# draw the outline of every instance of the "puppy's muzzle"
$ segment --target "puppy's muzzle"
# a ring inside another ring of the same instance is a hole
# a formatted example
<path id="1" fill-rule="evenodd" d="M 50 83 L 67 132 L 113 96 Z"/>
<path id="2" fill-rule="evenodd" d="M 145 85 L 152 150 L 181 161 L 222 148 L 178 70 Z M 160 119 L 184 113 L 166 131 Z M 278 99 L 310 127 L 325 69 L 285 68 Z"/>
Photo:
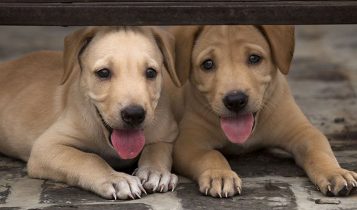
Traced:
<path id="1" fill-rule="evenodd" d="M 131 105 L 126 107 L 121 111 L 121 117 L 125 124 L 126 124 L 131 127 L 137 127 L 145 120 L 146 112 L 141 106 L 135 105 Z"/>
<path id="2" fill-rule="evenodd" d="M 240 91 L 231 91 L 233 92 L 229 92 L 223 99 L 223 102 L 226 108 L 231 111 L 237 113 L 244 109 L 246 106 L 248 102 L 248 98 L 249 98 L 246 94 Z"/>

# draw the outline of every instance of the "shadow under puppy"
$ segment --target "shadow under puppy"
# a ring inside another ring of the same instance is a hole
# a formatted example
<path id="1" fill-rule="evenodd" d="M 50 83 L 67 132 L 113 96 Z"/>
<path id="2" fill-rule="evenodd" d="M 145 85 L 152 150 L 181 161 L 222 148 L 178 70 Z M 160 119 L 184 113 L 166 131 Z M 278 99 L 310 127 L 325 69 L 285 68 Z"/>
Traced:
<path id="1" fill-rule="evenodd" d="M 66 37 L 64 53 L 58 52 L 36 52 L 15 60 L 0 65 L 0 151 L 5 154 L 28 162 L 28 173 L 31 177 L 57 180 L 89 190 L 109 199 L 118 199 L 139 198 L 145 190 L 165 192 L 176 188 L 177 176 L 171 173 L 173 142 L 178 134 L 177 125 L 172 114 L 163 80 L 171 84 L 170 75 L 174 83 L 179 83 L 174 70 L 174 41 L 172 35 L 155 27 L 88 27 L 77 31 Z M 120 168 L 134 164 L 141 152 L 136 177 L 116 171 L 111 167 Z"/>
<path id="2" fill-rule="evenodd" d="M 294 26 L 272 26 L 186 26 L 174 27 L 169 30 L 175 35 L 176 43 L 176 70 L 181 83 L 186 83 L 183 90 L 185 107 L 181 122 L 179 124 L 180 133 L 174 148 L 174 167 L 179 173 L 198 181 L 200 192 L 216 197 L 228 197 L 241 193 L 241 180 L 235 172 L 231 170 L 230 165 L 222 154 L 237 154 L 255 149 L 267 147 L 275 147 L 280 148 L 292 154 L 297 164 L 303 168 L 311 180 L 320 190 L 323 194 L 331 196 L 339 196 L 348 195 L 352 189 L 357 187 L 357 173 L 340 168 L 338 163 L 325 136 L 312 126 L 296 104 L 290 91 L 284 74 L 288 73 L 294 50 Z"/>

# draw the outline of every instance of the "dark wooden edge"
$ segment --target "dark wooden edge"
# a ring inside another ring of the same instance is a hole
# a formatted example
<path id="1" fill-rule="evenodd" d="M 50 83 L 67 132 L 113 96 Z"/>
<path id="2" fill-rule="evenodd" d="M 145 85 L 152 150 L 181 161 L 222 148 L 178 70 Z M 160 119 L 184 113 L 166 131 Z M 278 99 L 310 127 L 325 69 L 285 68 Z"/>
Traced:
<path id="1" fill-rule="evenodd" d="M 139 2 L 143 3 L 144 2 L 148 3 L 157 2 L 163 3 L 172 2 L 178 3 L 195 2 L 218 2 L 222 3 L 227 2 L 276 2 L 294 2 L 291 0 L 240 0 L 1 0 L 2 3 L 90 3 L 88 2 L 97 3 L 116 3 L 125 2 L 130 3 L 135 2 Z M 335 0 L 295 0 L 295 2 L 338 2 Z"/>
<path id="2" fill-rule="evenodd" d="M 206 2 L 190 1 L 185 2 L 181 1 L 159 2 L 150 1 L 142 2 L 132 2 L 70 3 L 0 3 L 0 25 L 59 25 L 63 26 L 98 25 L 179 25 L 202 24 L 310 24 L 357 24 L 357 1 L 263 1 L 236 1 L 216 2 L 210 1 Z"/>

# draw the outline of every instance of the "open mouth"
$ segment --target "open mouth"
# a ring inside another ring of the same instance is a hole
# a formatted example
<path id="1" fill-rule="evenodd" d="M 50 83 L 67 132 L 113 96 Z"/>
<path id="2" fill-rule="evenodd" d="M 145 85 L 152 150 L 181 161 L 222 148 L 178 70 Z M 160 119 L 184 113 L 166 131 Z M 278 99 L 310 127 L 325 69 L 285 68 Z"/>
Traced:
<path id="1" fill-rule="evenodd" d="M 96 108 L 97 113 L 101 120 L 105 128 L 108 130 L 109 134 L 109 141 L 121 159 L 132 159 L 138 156 L 142 150 L 145 144 L 145 138 L 143 129 L 130 128 L 120 129 L 114 129 L 108 125 L 108 124 L 103 118 L 97 107 Z"/>
<path id="2" fill-rule="evenodd" d="M 234 116 L 226 117 L 220 117 L 220 124 L 223 131 L 230 142 L 237 144 L 242 144 L 246 142 L 251 135 L 254 129 L 255 125 L 255 119 L 257 112 L 252 112 L 248 113 L 240 114 Z"/>

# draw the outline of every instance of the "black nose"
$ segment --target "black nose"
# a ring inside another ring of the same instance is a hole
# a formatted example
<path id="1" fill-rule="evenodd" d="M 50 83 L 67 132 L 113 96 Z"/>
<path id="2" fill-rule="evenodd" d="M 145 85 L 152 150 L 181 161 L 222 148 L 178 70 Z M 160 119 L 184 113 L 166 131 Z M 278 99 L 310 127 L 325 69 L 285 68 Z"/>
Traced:
<path id="1" fill-rule="evenodd" d="M 248 97 L 245 93 L 236 91 L 234 91 L 229 93 L 223 98 L 223 102 L 227 109 L 234 112 L 238 112 L 240 111 L 247 105 L 248 101 Z"/>
<path id="2" fill-rule="evenodd" d="M 146 113 L 144 109 L 140 106 L 136 105 L 132 105 L 125 108 L 121 111 L 121 116 L 123 121 L 127 124 L 131 126 L 136 126 L 143 122 L 145 118 Z"/>

